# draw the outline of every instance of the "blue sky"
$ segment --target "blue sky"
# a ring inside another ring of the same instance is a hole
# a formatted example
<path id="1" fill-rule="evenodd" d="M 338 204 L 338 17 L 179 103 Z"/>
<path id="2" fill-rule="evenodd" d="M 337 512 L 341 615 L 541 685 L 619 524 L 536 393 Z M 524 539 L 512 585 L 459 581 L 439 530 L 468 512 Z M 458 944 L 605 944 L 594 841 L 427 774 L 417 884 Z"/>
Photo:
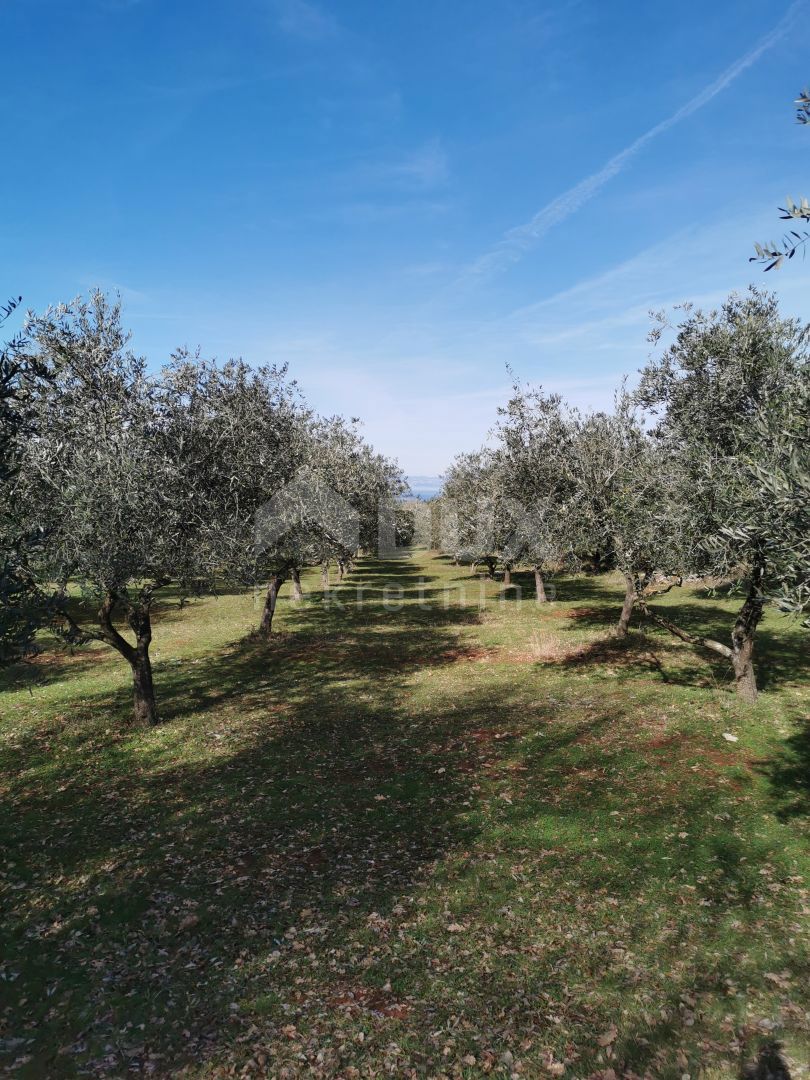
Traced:
<path id="1" fill-rule="evenodd" d="M 317 409 L 363 417 L 368 438 L 412 474 L 437 474 L 457 451 L 479 446 L 509 388 L 506 365 L 581 405 L 605 405 L 620 377 L 645 361 L 648 309 L 689 299 L 709 303 L 763 275 L 746 261 L 754 242 L 780 236 L 776 208 L 788 195 L 810 194 L 810 134 L 793 123 L 792 99 L 810 79 L 806 3 L 723 0 L 660 5 L 598 0 L 349 0 L 330 4 L 308 0 L 24 0 L 0 0 L 4 169 L 0 174 L 0 293 L 20 293 L 37 309 L 97 286 L 121 292 L 136 347 L 157 367 L 180 344 L 255 362 L 286 362 Z M 797 263 L 764 279 L 781 294 L 785 310 L 810 318 L 810 264 Z"/>

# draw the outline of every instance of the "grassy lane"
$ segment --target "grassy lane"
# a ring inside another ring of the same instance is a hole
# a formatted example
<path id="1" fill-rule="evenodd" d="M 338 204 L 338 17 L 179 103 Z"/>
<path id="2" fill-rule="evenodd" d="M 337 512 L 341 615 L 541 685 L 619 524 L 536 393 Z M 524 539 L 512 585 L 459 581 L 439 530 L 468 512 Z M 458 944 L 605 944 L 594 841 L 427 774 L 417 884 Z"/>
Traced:
<path id="1" fill-rule="evenodd" d="M 605 638 L 620 606 L 621 588 L 609 577 L 560 578 L 555 604 L 535 606 L 528 575 L 517 575 L 523 601 L 427 552 L 388 562 L 364 561 L 326 603 L 312 573 L 304 602 L 279 601 L 276 638 L 267 645 L 244 638 L 259 617 L 250 595 L 234 594 L 161 610 L 154 637 L 155 677 L 165 723 L 150 732 L 125 727 L 130 705 L 127 667 L 100 645 L 69 656 L 54 652 L 5 674 L 0 695 L 3 803 L 3 936 L 0 963 L 0 1062 L 20 1076 L 127 1075 L 385 1076 L 658 1077 L 734 1076 L 743 1055 L 774 1030 L 787 1048 L 796 1076 L 808 1076 L 810 1017 L 810 752 L 807 637 L 772 613 L 762 627 L 761 703 L 746 711 L 730 693 L 725 668 L 656 632 L 614 645 Z M 731 603 L 680 592 L 663 598 L 681 622 L 724 634 Z"/>

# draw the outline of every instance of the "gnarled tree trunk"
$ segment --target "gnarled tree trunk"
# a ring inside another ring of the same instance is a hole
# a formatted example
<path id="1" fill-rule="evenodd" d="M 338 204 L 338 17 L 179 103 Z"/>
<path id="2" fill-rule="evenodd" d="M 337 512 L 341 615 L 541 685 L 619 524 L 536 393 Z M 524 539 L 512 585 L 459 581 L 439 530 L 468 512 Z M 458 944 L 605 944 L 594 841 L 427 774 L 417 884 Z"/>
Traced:
<path id="1" fill-rule="evenodd" d="M 753 663 L 754 639 L 756 628 L 762 616 L 765 602 L 759 588 L 760 572 L 756 572 L 745 601 L 735 621 L 731 636 L 732 644 L 731 648 L 720 642 L 687 632 L 648 608 L 645 598 L 641 600 L 642 611 L 655 623 L 663 627 L 685 642 L 709 649 L 729 660 L 734 672 L 736 693 L 747 702 L 754 703 L 757 698 L 756 676 Z"/>
<path id="2" fill-rule="evenodd" d="M 504 568 L 503 583 L 505 589 L 511 587 L 511 572 L 512 568 L 510 563 L 505 563 Z"/>
<path id="3" fill-rule="evenodd" d="M 303 597 L 303 592 L 300 577 L 300 571 L 296 566 L 291 569 L 291 575 L 293 586 L 293 597 L 296 602 L 301 601 Z"/>
<path id="4" fill-rule="evenodd" d="M 268 585 L 259 628 L 259 632 L 264 636 L 268 636 L 271 632 L 273 619 L 279 590 L 284 581 L 284 577 L 280 572 L 272 576 Z"/>
<path id="5" fill-rule="evenodd" d="M 536 601 L 538 604 L 547 602 L 541 565 L 534 565 L 534 572 L 536 591 Z"/>
<path id="6" fill-rule="evenodd" d="M 617 637 L 622 638 L 627 636 L 631 619 L 637 596 L 634 578 L 629 574 L 624 574 L 626 587 L 624 600 L 619 620 L 615 632 Z"/>
<path id="7" fill-rule="evenodd" d="M 132 645 L 115 628 L 112 621 L 112 613 L 116 603 L 116 596 L 110 592 L 105 597 L 99 612 L 99 622 L 101 629 L 101 638 L 115 649 L 129 662 L 133 677 L 133 718 L 135 722 L 153 726 L 159 722 L 149 650 L 152 635 L 149 603 L 130 606 L 127 613 L 130 626 L 135 634 L 136 644 Z"/>
<path id="8" fill-rule="evenodd" d="M 749 703 L 755 702 L 757 698 L 756 676 L 753 661 L 755 631 L 763 613 L 764 601 L 753 585 L 735 622 L 731 637 L 732 641 L 732 651 L 731 660 L 734 672 L 736 693 Z"/>
<path id="9" fill-rule="evenodd" d="M 159 722 L 153 680 L 152 669 L 148 649 L 148 643 L 144 646 L 140 640 L 136 649 L 136 657 L 131 663 L 133 678 L 133 688 L 134 700 L 133 717 L 135 722 L 153 726 Z"/>

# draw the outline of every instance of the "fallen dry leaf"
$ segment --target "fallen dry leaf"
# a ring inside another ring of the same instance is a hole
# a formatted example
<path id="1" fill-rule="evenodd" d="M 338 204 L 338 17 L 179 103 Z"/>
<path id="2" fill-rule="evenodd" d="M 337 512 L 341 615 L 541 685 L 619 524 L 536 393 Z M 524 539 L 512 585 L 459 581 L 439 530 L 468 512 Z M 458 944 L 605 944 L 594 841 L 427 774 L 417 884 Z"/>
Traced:
<path id="1" fill-rule="evenodd" d="M 615 1040 L 618 1034 L 618 1028 L 612 1024 L 608 1030 L 598 1037 L 597 1041 L 600 1046 L 606 1047 L 612 1044 Z"/>

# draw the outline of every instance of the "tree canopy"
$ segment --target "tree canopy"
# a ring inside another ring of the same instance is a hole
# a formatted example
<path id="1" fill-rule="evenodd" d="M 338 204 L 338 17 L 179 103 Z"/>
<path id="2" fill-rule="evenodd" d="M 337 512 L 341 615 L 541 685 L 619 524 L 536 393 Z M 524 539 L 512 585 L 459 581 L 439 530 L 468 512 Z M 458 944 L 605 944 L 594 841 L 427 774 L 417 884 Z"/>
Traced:
<path id="1" fill-rule="evenodd" d="M 442 498 L 443 544 L 457 559 L 503 566 L 507 583 L 513 563 L 521 560 L 534 568 L 538 601 L 545 599 L 545 576 L 566 566 L 621 571 L 627 590 L 615 633 L 626 637 L 635 610 L 688 642 L 713 650 L 730 661 L 739 693 L 752 701 L 756 694 L 753 639 L 766 603 L 796 614 L 805 610 L 810 600 L 810 520 L 808 453 L 810 434 L 808 326 L 781 316 L 775 297 L 752 288 L 746 295 L 731 295 L 718 310 L 705 312 L 685 306 L 675 327 L 660 315 L 650 336 L 654 344 L 667 346 L 649 360 L 633 395 L 620 388 L 613 411 L 579 412 L 541 389 L 516 385 L 493 433 L 494 445 L 458 457 L 447 475 Z M 653 602 L 656 595 L 679 585 L 690 575 L 741 595 L 742 605 L 725 642 L 696 637 L 662 617 Z"/>
<path id="2" fill-rule="evenodd" d="M 160 372 L 150 374 L 145 360 L 131 351 L 119 304 L 99 292 L 28 319 L 25 370 L 51 372 L 50 377 L 33 382 L 26 397 L 26 416 L 36 433 L 19 452 L 19 467 L 8 471 L 9 499 L 25 533 L 41 539 L 27 562 L 57 631 L 71 643 L 99 640 L 116 649 L 132 668 L 135 719 L 154 724 L 158 718 L 150 657 L 153 603 L 169 586 L 179 600 L 228 584 L 268 586 L 259 629 L 269 634 L 278 591 L 284 580 L 310 561 L 337 559 L 343 569 L 362 545 L 373 546 L 378 530 L 378 503 L 395 502 L 407 488 L 399 467 L 365 445 L 355 422 L 320 419 L 307 407 L 285 368 L 253 367 L 238 359 L 221 365 L 181 349 Z M 313 515 L 283 521 L 270 543 L 257 543 L 257 515 L 294 480 L 303 465 L 314 467 L 323 484 L 354 507 L 360 523 L 356 540 L 338 542 Z M 13 369 L 14 401 L 24 370 Z M 96 612 L 95 620 L 87 617 L 88 602 Z M 77 605 L 72 589 L 78 589 L 83 605 Z"/>

